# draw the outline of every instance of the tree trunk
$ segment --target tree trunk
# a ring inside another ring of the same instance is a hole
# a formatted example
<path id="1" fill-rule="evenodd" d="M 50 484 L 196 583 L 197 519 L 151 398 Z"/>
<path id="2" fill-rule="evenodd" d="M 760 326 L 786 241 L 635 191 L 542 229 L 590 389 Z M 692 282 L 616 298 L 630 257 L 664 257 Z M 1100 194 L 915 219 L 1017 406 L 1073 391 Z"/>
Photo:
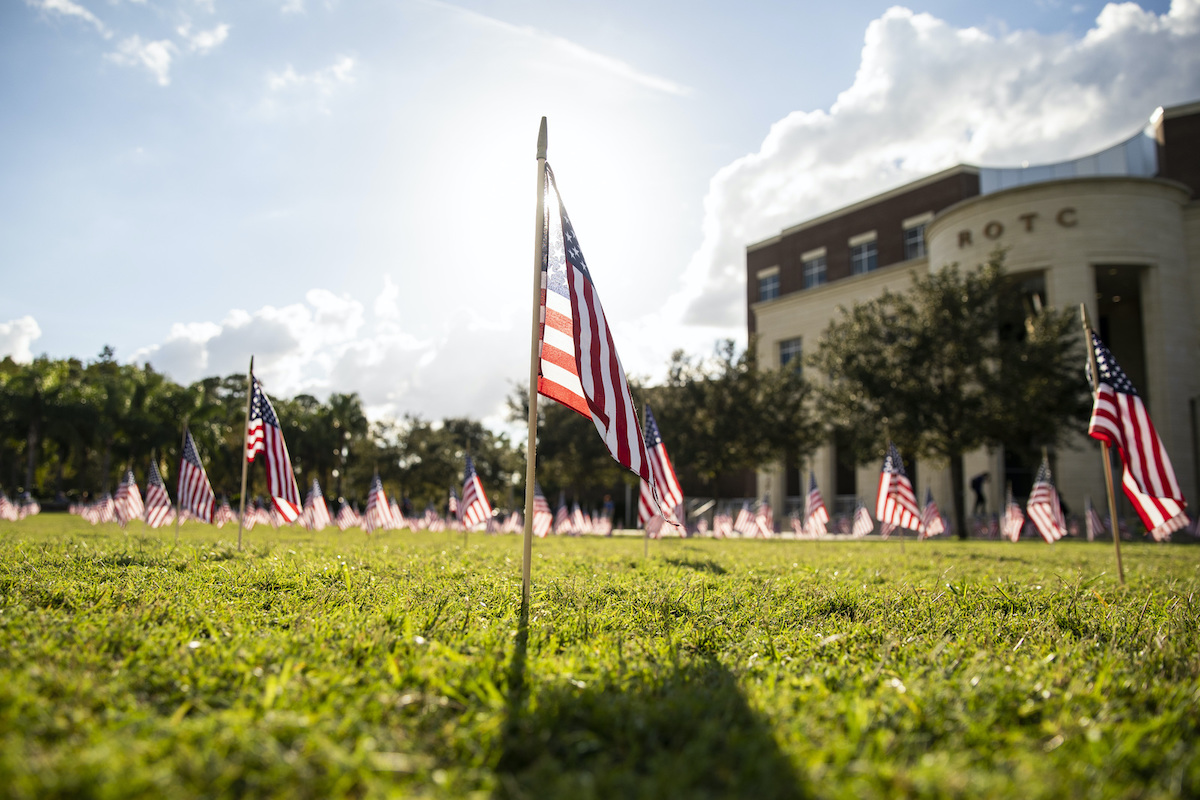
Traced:
<path id="1" fill-rule="evenodd" d="M 109 492 L 109 473 L 111 465 L 111 444 L 106 444 L 102 460 L 101 474 L 102 478 L 102 486 L 101 490 L 102 494 Z"/>
<path id="2" fill-rule="evenodd" d="M 969 538 L 969 532 L 966 525 L 964 489 L 964 466 L 962 454 L 958 453 L 950 457 L 950 467 L 953 510 L 957 535 L 960 540 L 965 540 Z"/>
<path id="3" fill-rule="evenodd" d="M 27 459 L 26 474 L 24 490 L 32 495 L 34 486 L 34 476 L 36 465 L 39 436 L 38 424 L 35 422 L 30 425 L 27 437 Z"/>

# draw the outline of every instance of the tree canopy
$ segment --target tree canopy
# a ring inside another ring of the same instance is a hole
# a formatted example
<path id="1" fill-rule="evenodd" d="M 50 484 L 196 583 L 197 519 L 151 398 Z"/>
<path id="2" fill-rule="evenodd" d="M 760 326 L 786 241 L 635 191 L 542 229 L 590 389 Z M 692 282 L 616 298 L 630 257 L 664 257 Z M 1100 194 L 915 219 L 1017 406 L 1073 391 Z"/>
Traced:
<path id="1" fill-rule="evenodd" d="M 1086 384 L 1079 376 L 1085 357 L 1073 311 L 1039 307 L 1039 300 L 1023 294 L 1021 277 L 1004 273 L 999 252 L 988 263 L 964 272 L 955 265 L 915 277 L 909 290 L 899 293 L 886 291 L 878 298 L 846 308 L 829 325 L 808 362 L 829 378 L 818 391 L 821 415 L 862 461 L 881 459 L 888 439 L 894 441 L 903 454 L 950 464 L 955 518 L 960 537 L 966 534 L 963 500 L 963 454 L 980 447 L 1002 446 L 1029 457 L 1083 429 L 1088 407 Z"/>

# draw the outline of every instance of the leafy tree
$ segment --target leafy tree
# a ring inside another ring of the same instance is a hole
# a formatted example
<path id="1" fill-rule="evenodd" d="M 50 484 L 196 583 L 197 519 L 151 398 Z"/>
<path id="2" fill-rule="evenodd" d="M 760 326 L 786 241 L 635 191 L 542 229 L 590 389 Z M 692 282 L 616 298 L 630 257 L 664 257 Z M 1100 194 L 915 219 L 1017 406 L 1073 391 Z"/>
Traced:
<path id="1" fill-rule="evenodd" d="M 714 495 L 718 476 L 761 467 L 791 454 L 799 457 L 812 452 L 824 442 L 823 432 L 812 410 L 812 388 L 797 368 L 760 369 L 754 344 L 739 353 L 733 340 L 721 341 L 710 359 L 691 359 L 678 350 L 673 356 L 665 386 L 646 391 L 678 472 L 695 474 L 708 493 Z"/>
<path id="2" fill-rule="evenodd" d="M 966 537 L 963 491 L 963 454 L 980 447 L 1002 445 L 1028 455 L 1063 441 L 1082 427 L 1088 408 L 1086 386 L 1079 373 L 1085 357 L 1078 338 L 1078 324 L 1071 311 L 1035 310 L 1024 303 L 1017 281 L 1002 271 L 1002 254 L 996 253 L 988 263 L 965 273 L 955 265 L 915 277 L 911 289 L 901 293 L 888 292 L 873 300 L 856 304 L 831 322 L 808 362 L 830 378 L 820 389 L 820 409 L 828 425 L 838 430 L 861 462 L 882 457 L 887 440 L 893 440 L 904 454 L 950 464 L 953 507 L 959 537 Z"/>

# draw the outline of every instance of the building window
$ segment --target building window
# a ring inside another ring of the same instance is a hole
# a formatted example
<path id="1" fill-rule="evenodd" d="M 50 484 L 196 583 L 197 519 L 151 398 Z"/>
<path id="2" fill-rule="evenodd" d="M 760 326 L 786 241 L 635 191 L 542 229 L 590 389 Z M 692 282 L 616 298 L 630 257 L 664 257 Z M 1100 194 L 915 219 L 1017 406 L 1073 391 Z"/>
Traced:
<path id="1" fill-rule="evenodd" d="M 780 296 L 780 276 L 778 270 L 759 275 L 758 280 L 758 294 L 760 302 L 774 299 Z"/>
<path id="2" fill-rule="evenodd" d="M 852 246 L 851 251 L 852 274 L 862 274 L 878 269 L 878 262 L 877 245 L 875 241 L 871 241 Z"/>
<path id="3" fill-rule="evenodd" d="M 926 255 L 925 243 L 925 232 L 926 224 L 922 223 L 904 229 L 904 249 L 905 259 L 912 259 L 922 257 Z"/>
<path id="4" fill-rule="evenodd" d="M 805 289 L 813 288 L 826 283 L 826 259 L 824 255 L 821 255 L 802 261 L 804 286 Z"/>
<path id="5" fill-rule="evenodd" d="M 801 338 L 794 338 L 779 342 L 779 363 L 781 368 L 790 365 L 793 370 L 800 371 L 802 366 L 802 342 Z"/>

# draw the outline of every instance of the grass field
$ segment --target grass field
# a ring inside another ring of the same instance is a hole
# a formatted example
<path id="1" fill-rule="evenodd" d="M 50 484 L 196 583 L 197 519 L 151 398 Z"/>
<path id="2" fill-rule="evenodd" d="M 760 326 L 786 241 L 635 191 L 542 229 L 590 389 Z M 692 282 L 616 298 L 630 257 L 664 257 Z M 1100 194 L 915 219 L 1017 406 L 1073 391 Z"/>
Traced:
<path id="1" fill-rule="evenodd" d="M 1117 587 L 1111 545 L 972 543 L 827 542 L 670 540 L 653 543 L 645 560 L 641 540 L 552 539 L 535 543 L 533 600 L 527 624 L 519 612 L 520 538 L 453 534 L 394 532 L 377 536 L 254 529 L 237 553 L 236 530 L 186 526 L 178 549 L 170 532 L 149 535 L 49 514 L 0 525 L 0 796 L 16 798 L 246 796 L 306 797 L 463 796 L 528 798 L 723 797 L 1176 797 L 1200 794 L 1200 547 L 1126 545 L 1127 589 Z"/>

